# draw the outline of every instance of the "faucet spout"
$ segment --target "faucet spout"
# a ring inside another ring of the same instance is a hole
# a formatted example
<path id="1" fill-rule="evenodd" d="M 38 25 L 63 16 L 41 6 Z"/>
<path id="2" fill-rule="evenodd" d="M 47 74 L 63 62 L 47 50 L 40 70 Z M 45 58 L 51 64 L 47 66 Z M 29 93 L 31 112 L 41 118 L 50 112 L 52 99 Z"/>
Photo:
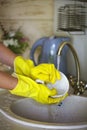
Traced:
<path id="1" fill-rule="evenodd" d="M 76 69 L 77 83 L 77 87 L 79 88 L 80 80 L 80 66 L 78 57 L 76 52 L 74 48 L 70 42 L 62 42 L 59 47 L 58 51 L 58 55 L 59 57 L 62 53 L 62 51 L 65 45 L 67 45 L 70 49 L 74 57 L 75 61 Z"/>

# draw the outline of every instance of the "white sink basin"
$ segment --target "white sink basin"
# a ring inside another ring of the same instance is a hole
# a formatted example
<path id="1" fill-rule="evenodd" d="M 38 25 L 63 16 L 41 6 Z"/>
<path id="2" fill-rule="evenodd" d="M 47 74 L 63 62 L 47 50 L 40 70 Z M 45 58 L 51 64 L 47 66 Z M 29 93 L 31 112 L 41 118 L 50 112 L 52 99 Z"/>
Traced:
<path id="1" fill-rule="evenodd" d="M 73 96 L 69 96 L 61 103 L 63 104 L 57 105 L 43 105 L 36 102 L 28 98 L 22 99 L 19 100 L 14 102 L 11 106 L 11 111 L 16 115 L 17 115 L 16 119 L 17 119 L 16 122 L 18 121 L 20 123 L 26 125 L 30 125 L 36 127 L 42 128 L 55 129 L 68 129 L 79 129 L 84 128 L 84 130 L 87 130 L 87 98 L 85 97 L 77 96 L 71 95 Z M 18 117 L 18 120 L 17 118 Z"/>

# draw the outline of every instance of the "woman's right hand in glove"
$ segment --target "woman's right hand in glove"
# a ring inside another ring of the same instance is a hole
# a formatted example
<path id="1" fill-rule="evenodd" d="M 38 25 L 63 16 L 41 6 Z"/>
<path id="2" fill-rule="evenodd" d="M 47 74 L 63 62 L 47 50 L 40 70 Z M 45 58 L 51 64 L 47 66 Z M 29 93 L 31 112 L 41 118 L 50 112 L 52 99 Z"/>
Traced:
<path id="1" fill-rule="evenodd" d="M 45 85 L 36 83 L 35 81 L 28 77 L 21 75 L 16 74 L 17 78 L 18 78 L 18 82 L 15 88 L 9 91 L 12 93 L 12 94 L 20 96 L 27 97 L 31 98 L 37 101 L 38 102 L 42 103 L 43 104 L 48 104 L 59 103 L 67 97 L 67 94 L 62 97 L 56 98 L 50 97 L 56 95 L 57 91 L 56 93 L 56 89 L 52 88 L 54 89 L 51 90 L 46 86 Z"/>

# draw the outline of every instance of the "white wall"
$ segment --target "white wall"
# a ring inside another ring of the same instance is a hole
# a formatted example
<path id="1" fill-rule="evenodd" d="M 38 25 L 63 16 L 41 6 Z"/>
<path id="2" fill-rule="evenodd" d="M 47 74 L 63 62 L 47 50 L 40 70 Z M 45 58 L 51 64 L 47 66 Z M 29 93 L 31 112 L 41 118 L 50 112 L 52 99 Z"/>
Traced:
<path id="1" fill-rule="evenodd" d="M 82 77 L 80 78 L 86 81 L 87 81 L 87 35 L 86 33 L 86 35 L 75 35 L 77 36 L 73 35 L 72 38 L 73 36 L 73 45 L 77 53 L 79 59 L 80 65 L 81 75 L 80 76 Z M 73 61 L 74 63 L 73 59 L 74 58 L 69 56 L 71 55 L 68 55 L 68 72 L 75 75 L 75 67 Z M 87 30 L 86 32 L 87 33 Z"/>
<path id="2" fill-rule="evenodd" d="M 74 4 L 75 2 L 71 0 L 55 0 L 55 4 L 54 4 L 55 6 L 54 13 L 56 17 L 54 17 L 54 31 L 57 36 L 63 35 L 64 36 L 69 36 L 71 37 L 73 42 L 72 43 L 77 53 L 79 59 L 81 72 L 81 79 L 86 80 L 87 82 L 87 29 L 85 29 L 85 35 L 84 33 L 81 35 L 75 32 L 76 34 L 77 35 L 73 34 L 73 35 L 69 32 L 70 33 L 62 31 L 57 32 L 59 31 L 56 32 L 56 28 L 58 24 L 58 19 L 57 21 L 58 17 L 58 14 L 57 16 L 55 12 L 58 12 L 59 7 L 64 6 L 67 4 Z M 76 75 L 76 71 L 75 62 L 72 55 L 70 51 L 69 50 L 67 61 L 68 59 L 68 73 L 73 74 L 71 75 Z M 87 12 L 87 1 L 85 4 L 86 10 L 86 14 Z M 87 13 L 86 15 L 86 27 L 87 25 Z M 77 4 L 82 4 L 81 2 L 77 2 Z M 84 6 L 84 3 L 83 4 Z"/>

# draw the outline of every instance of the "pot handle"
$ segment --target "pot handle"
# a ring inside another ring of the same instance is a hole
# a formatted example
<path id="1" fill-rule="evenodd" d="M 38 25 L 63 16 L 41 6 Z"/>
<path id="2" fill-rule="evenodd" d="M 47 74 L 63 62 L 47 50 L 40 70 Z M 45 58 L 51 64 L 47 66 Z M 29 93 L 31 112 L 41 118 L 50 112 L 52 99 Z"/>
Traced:
<path id="1" fill-rule="evenodd" d="M 34 43 L 30 51 L 30 59 L 33 60 L 33 61 L 36 66 L 35 57 L 34 59 L 34 54 L 36 50 L 40 45 L 41 48 L 44 42 L 48 37 L 44 37 L 42 38 L 41 38 Z"/>

